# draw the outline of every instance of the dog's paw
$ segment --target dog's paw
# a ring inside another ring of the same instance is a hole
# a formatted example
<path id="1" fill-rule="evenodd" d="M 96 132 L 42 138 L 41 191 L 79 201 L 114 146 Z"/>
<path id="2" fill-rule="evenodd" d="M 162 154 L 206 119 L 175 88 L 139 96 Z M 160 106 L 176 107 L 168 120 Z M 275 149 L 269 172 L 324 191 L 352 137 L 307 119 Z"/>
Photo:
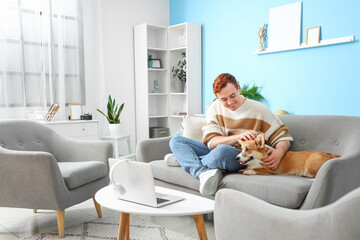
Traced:
<path id="1" fill-rule="evenodd" d="M 239 173 L 242 173 L 247 170 L 245 169 L 241 169 L 240 168 Z"/>
<path id="2" fill-rule="evenodd" d="M 256 175 L 256 173 L 252 170 L 245 170 L 244 172 L 243 170 L 243 174 L 248 175 Z"/>

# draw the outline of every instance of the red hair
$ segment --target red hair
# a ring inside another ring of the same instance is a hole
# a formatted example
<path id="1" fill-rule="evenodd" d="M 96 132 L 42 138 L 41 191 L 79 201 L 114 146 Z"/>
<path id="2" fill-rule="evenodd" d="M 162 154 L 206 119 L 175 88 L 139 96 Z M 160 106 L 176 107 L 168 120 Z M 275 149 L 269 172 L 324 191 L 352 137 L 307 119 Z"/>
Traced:
<path id="1" fill-rule="evenodd" d="M 235 77 L 232 75 L 228 73 L 224 73 L 222 74 L 221 74 L 214 80 L 213 87 L 214 94 L 216 94 L 220 92 L 221 90 L 222 89 L 226 87 L 228 83 L 230 83 L 234 85 L 236 89 L 238 88 L 238 84 Z"/>

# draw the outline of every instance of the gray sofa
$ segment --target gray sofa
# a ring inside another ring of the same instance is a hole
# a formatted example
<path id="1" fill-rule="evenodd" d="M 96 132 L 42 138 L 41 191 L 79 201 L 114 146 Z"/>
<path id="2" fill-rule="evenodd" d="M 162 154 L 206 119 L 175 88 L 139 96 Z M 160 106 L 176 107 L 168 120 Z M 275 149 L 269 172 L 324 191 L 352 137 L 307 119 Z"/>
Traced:
<path id="1" fill-rule="evenodd" d="M 219 188 L 229 188 L 243 192 L 278 206 L 295 209 L 308 209 L 317 208 L 334 202 L 350 191 L 360 186 L 360 117 L 341 116 L 281 115 L 281 119 L 288 127 L 290 133 L 294 139 L 290 151 L 315 150 L 341 155 L 341 157 L 327 162 L 320 169 L 315 179 L 311 179 L 303 177 L 286 175 L 258 175 L 250 176 L 239 174 L 226 174 L 220 182 Z M 170 136 L 165 138 L 151 139 L 140 141 L 137 146 L 137 161 L 151 162 L 156 185 L 166 187 L 200 195 L 199 190 L 199 181 L 186 172 L 180 167 L 168 167 L 163 159 L 166 154 L 171 152 L 169 145 Z"/>

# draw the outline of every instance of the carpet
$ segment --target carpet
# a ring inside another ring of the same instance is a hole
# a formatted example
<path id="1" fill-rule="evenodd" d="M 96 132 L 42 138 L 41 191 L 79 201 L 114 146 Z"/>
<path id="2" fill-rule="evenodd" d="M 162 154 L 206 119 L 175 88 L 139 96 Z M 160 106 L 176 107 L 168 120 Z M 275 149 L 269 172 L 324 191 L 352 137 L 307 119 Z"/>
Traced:
<path id="1" fill-rule="evenodd" d="M 119 217 L 111 216 L 86 222 L 65 228 L 65 238 L 63 239 L 70 240 L 92 240 L 105 239 L 103 240 L 112 239 L 117 239 L 117 237 L 119 226 Z M 161 226 L 150 223 L 136 216 L 132 217 L 131 215 L 130 224 L 130 239 L 133 240 L 177 240 L 193 240 L 193 238 L 165 228 Z M 22 238 L 20 239 L 27 240 L 43 240 L 58 239 L 58 232 L 59 231 L 55 230 L 50 232 L 44 233 L 39 233 L 39 234 Z"/>

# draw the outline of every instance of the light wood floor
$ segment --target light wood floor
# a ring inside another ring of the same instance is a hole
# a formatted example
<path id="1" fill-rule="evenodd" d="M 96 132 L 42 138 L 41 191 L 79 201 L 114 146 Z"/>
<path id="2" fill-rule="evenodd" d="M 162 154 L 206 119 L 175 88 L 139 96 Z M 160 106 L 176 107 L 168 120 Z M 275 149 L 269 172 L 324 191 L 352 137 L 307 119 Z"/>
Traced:
<path id="1" fill-rule="evenodd" d="M 57 229 L 56 211 L 38 210 L 38 213 L 33 213 L 33 209 L 5 208 L 0 208 L 0 240 L 12 240 L 27 236 L 34 235 L 40 233 L 52 231 Z M 160 225 L 172 230 L 189 236 L 198 239 L 198 236 L 193 217 L 155 217 L 143 216 L 145 220 L 155 224 Z M 87 221 L 91 221 L 97 219 L 96 211 L 92 199 L 77 205 L 65 210 L 65 227 L 75 225 Z M 213 221 L 205 219 L 205 224 L 207 235 L 209 240 L 215 240 Z M 102 207 L 103 217 L 117 215 L 120 219 L 120 213 L 112 212 L 114 211 Z"/>

